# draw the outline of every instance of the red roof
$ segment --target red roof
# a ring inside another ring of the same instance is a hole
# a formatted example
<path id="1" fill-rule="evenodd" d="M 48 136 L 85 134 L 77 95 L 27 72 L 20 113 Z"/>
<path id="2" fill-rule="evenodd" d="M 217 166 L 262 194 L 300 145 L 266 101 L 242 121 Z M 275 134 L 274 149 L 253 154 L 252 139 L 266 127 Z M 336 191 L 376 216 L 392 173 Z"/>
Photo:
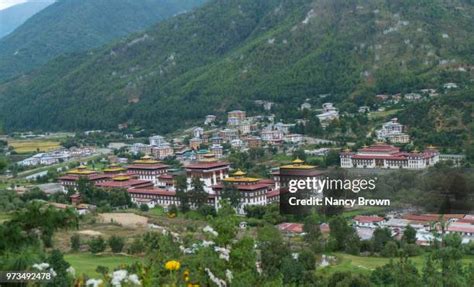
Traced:
<path id="1" fill-rule="evenodd" d="M 470 233 L 474 233 L 474 225 L 469 223 L 455 223 L 448 225 L 447 230 L 447 231 L 454 232 L 461 232 Z"/>
<path id="2" fill-rule="evenodd" d="M 267 193 L 267 198 L 272 197 L 279 196 L 280 194 L 280 190 L 278 189 L 271 191 Z"/>
<path id="3" fill-rule="evenodd" d="M 388 144 L 380 143 L 379 144 L 375 144 L 370 146 L 371 147 L 367 147 L 359 149 L 359 151 L 366 152 L 383 152 L 388 153 L 399 152 L 399 148 L 396 147 Z"/>
<path id="4" fill-rule="evenodd" d="M 425 222 L 437 222 L 439 219 L 439 215 L 423 215 L 405 214 L 407 215 L 403 215 L 402 218 L 407 220 Z"/>
<path id="5" fill-rule="evenodd" d="M 385 220 L 384 218 L 376 216 L 368 216 L 358 215 L 353 218 L 354 221 L 357 221 L 363 223 L 367 223 L 380 222 Z"/>
<path id="6" fill-rule="evenodd" d="M 272 179 L 262 179 L 258 182 L 261 183 L 272 184 L 272 185 L 276 182 Z"/>
<path id="7" fill-rule="evenodd" d="M 281 231 L 293 233 L 302 233 L 303 231 L 303 224 L 297 223 L 282 223 L 277 226 L 279 229 Z"/>
<path id="8" fill-rule="evenodd" d="M 130 180 L 118 181 L 110 181 L 98 183 L 97 182 L 96 186 L 106 188 L 128 188 L 139 185 L 139 186 L 144 185 L 153 185 L 152 181 L 147 180 L 129 179 Z"/>
<path id="9" fill-rule="evenodd" d="M 162 189 L 154 188 L 133 188 L 126 190 L 129 192 L 127 193 L 138 194 L 156 195 L 169 196 L 174 196 L 177 194 L 173 191 L 170 191 Z"/>
<path id="10" fill-rule="evenodd" d="M 173 175 L 167 174 L 164 174 L 157 176 L 162 179 L 173 179 Z"/>
<path id="11" fill-rule="evenodd" d="M 210 169 L 220 167 L 229 166 L 229 163 L 227 162 L 196 162 L 198 163 L 194 163 L 186 165 L 185 166 L 186 169 Z"/>
<path id="12" fill-rule="evenodd" d="M 250 191 L 262 189 L 265 189 L 269 187 L 269 184 L 255 183 L 257 184 L 248 184 L 234 185 L 238 190 L 245 191 Z M 213 186 L 212 187 L 212 188 L 218 190 L 223 188 L 224 187 L 223 184 L 218 184 Z"/>

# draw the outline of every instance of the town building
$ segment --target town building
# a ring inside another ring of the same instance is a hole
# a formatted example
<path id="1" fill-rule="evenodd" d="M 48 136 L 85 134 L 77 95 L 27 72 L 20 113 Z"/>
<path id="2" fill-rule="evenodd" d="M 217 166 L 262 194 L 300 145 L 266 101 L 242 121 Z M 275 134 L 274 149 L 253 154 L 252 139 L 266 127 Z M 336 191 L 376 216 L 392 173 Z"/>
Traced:
<path id="1" fill-rule="evenodd" d="M 168 143 L 163 136 L 156 135 L 154 136 L 149 137 L 149 142 L 151 146 L 160 146 L 164 144 L 168 144 Z"/>
<path id="2" fill-rule="evenodd" d="M 261 133 L 261 138 L 263 141 L 275 144 L 276 143 L 281 143 L 283 140 L 284 134 L 282 131 L 278 130 L 263 130 Z"/>
<path id="3" fill-rule="evenodd" d="M 285 135 L 283 139 L 286 142 L 296 144 L 301 143 L 303 140 L 303 135 L 299 134 L 287 134 L 289 135 Z"/>
<path id="4" fill-rule="evenodd" d="M 227 128 L 220 131 L 219 135 L 225 142 L 229 142 L 235 139 L 238 139 L 238 131 L 235 129 L 229 129 Z"/>
<path id="5" fill-rule="evenodd" d="M 193 129 L 193 137 L 196 138 L 201 138 L 204 133 L 204 129 L 200 127 L 197 127 Z"/>
<path id="6" fill-rule="evenodd" d="M 189 140 L 189 147 L 193 150 L 198 150 L 203 142 L 204 141 L 200 138 L 193 138 Z"/>
<path id="7" fill-rule="evenodd" d="M 354 223 L 357 227 L 361 227 L 376 228 L 380 226 L 385 220 L 383 217 L 375 216 L 370 216 L 358 215 L 353 218 Z"/>
<path id="8" fill-rule="evenodd" d="M 168 169 L 168 165 L 163 164 L 147 155 L 138 160 L 134 160 L 133 164 L 127 166 L 127 174 L 134 174 L 138 175 L 139 179 L 144 180 L 149 180 L 156 184 L 158 183 L 158 177 L 159 175 L 167 173 Z"/>
<path id="9" fill-rule="evenodd" d="M 223 146 L 219 144 L 213 144 L 209 149 L 212 154 L 218 159 L 223 157 Z"/>
<path id="10" fill-rule="evenodd" d="M 153 208 L 157 206 L 161 206 L 162 207 L 167 208 L 171 205 L 179 206 L 179 200 L 177 199 L 175 191 L 173 191 L 157 188 L 131 188 L 127 190 L 131 197 L 132 202 L 138 205 L 146 204 L 149 208 Z"/>
<path id="11" fill-rule="evenodd" d="M 391 143 L 408 143 L 409 141 L 409 137 L 407 134 L 403 133 L 404 127 L 399 123 L 397 118 L 392 118 L 390 121 L 383 124 L 381 129 L 376 131 L 377 139 L 381 141 L 387 141 Z"/>
<path id="12" fill-rule="evenodd" d="M 378 143 L 369 147 L 365 146 L 356 152 L 352 152 L 348 150 L 340 153 L 341 167 L 346 168 L 376 168 L 399 169 L 423 169 L 435 165 L 439 160 L 439 152 L 433 148 L 429 148 L 422 152 L 403 152 L 397 147 L 382 143 Z"/>
<path id="13" fill-rule="evenodd" d="M 111 180 L 111 176 L 106 174 L 99 173 L 96 171 L 88 169 L 86 166 L 82 165 L 74 169 L 69 170 L 66 174 L 58 178 L 59 183 L 63 186 L 64 192 L 66 192 L 69 190 L 76 190 L 77 188 L 79 179 L 84 178 L 88 180 L 94 184 L 105 182 Z"/>
<path id="14" fill-rule="evenodd" d="M 159 159 L 161 160 L 174 155 L 174 150 L 169 143 L 165 143 L 158 146 L 152 146 L 151 153 L 152 154 L 154 158 Z"/>
<path id="15" fill-rule="evenodd" d="M 323 126 L 327 125 L 327 121 L 328 122 L 335 120 L 339 118 L 339 114 L 338 110 L 334 107 L 332 103 L 325 103 L 321 106 L 323 107 L 323 111 L 322 113 L 317 115 L 318 118 Z"/>
<path id="16" fill-rule="evenodd" d="M 221 199 L 221 195 L 223 190 L 227 185 L 233 188 L 241 194 L 240 203 L 236 211 L 240 214 L 244 214 L 245 206 L 252 205 L 267 205 L 267 199 L 266 197 L 271 188 L 271 184 L 258 178 L 247 177 L 245 172 L 239 170 L 230 177 L 224 178 L 221 183 L 215 184 L 212 188 L 216 197 L 216 204 L 218 205 Z"/>
<path id="17" fill-rule="evenodd" d="M 111 189 L 123 189 L 127 190 L 133 188 L 152 188 L 154 184 L 152 180 L 148 180 L 138 179 L 138 176 L 130 175 L 120 174 L 115 176 L 109 181 L 99 182 L 94 184 L 99 188 L 110 190 Z"/>
<path id="18" fill-rule="evenodd" d="M 191 184 L 194 177 L 199 178 L 203 183 L 204 189 L 208 194 L 213 194 L 212 186 L 217 184 L 221 182 L 224 178 L 228 177 L 230 165 L 228 162 L 219 161 L 213 160 L 208 161 L 203 161 L 191 163 L 184 166 L 186 173 L 187 181 L 189 191 L 192 187 Z"/>
<path id="19" fill-rule="evenodd" d="M 244 137 L 244 142 L 247 144 L 248 148 L 257 148 L 261 147 L 262 141 L 263 140 L 259 137 L 255 136 L 249 136 L 245 138 Z"/>
<path id="20" fill-rule="evenodd" d="M 216 116 L 214 115 L 207 115 L 204 122 L 205 125 L 210 125 L 215 122 L 216 118 Z"/>

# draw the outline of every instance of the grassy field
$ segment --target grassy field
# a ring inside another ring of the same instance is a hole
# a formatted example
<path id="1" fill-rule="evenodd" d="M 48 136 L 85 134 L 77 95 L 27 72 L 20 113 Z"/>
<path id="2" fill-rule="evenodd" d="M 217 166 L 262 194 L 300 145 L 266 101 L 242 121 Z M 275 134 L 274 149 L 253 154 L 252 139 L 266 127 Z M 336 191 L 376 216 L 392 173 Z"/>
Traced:
<path id="1" fill-rule="evenodd" d="M 98 277 L 99 275 L 95 270 L 99 265 L 103 266 L 108 267 L 111 272 L 122 264 L 131 264 L 138 261 L 140 261 L 143 259 L 135 257 L 120 255 L 95 255 L 88 253 L 74 253 L 72 254 L 65 254 L 65 260 L 71 264 L 76 271 L 77 275 L 81 274 L 85 274 L 91 277 Z"/>
<path id="2" fill-rule="evenodd" d="M 2 212 L 0 214 L 0 224 L 4 222 L 5 221 L 9 220 L 11 218 L 11 214 Z"/>
<path id="3" fill-rule="evenodd" d="M 380 111 L 370 112 L 368 117 L 372 120 L 382 119 L 395 114 L 401 110 L 402 109 L 394 109 L 392 110 Z"/>
<path id="4" fill-rule="evenodd" d="M 361 215 L 374 215 L 380 213 L 384 213 L 382 212 L 386 209 L 384 207 L 370 206 L 366 207 L 350 210 L 345 210 L 342 215 L 347 218 L 353 218 L 354 216 Z"/>
<path id="5" fill-rule="evenodd" d="M 39 151 L 42 152 L 48 151 L 56 149 L 60 147 L 60 143 L 59 141 L 49 140 L 43 140 L 34 139 L 30 140 L 9 140 L 8 143 L 9 146 L 12 146 L 17 153 L 30 153 Z"/>
<path id="6" fill-rule="evenodd" d="M 348 271 L 364 273 L 368 273 L 379 267 L 389 263 L 391 258 L 377 257 L 371 257 L 357 256 L 341 253 L 336 253 L 332 255 L 337 257 L 337 264 L 333 265 L 323 268 L 319 269 L 320 272 L 327 273 L 331 273 L 339 271 Z M 410 259 L 421 272 L 424 265 L 424 255 L 419 255 L 421 256 L 411 257 Z M 462 260 L 463 264 L 467 265 L 474 262 L 474 256 L 465 256 Z M 393 258 L 394 262 L 397 262 L 398 258 Z"/>

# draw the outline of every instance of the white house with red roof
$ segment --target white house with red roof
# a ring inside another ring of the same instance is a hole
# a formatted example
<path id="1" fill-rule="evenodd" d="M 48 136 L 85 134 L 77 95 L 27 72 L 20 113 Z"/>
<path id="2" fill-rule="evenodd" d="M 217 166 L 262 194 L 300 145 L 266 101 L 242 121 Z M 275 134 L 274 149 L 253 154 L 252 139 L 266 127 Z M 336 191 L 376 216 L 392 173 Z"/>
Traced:
<path id="1" fill-rule="evenodd" d="M 375 168 L 398 169 L 423 169 L 435 165 L 439 160 L 439 152 L 431 146 L 423 152 L 403 152 L 397 147 L 383 143 L 377 143 L 368 147 L 365 146 L 356 152 L 352 152 L 349 150 L 340 153 L 341 165 L 342 168 Z"/>

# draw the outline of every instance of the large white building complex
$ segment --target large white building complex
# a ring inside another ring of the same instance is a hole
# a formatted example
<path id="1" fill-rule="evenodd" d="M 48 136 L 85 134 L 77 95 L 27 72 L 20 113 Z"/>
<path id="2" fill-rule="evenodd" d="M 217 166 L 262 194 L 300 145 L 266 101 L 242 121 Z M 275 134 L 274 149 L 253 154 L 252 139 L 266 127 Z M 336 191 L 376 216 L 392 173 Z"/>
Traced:
<path id="1" fill-rule="evenodd" d="M 422 169 L 435 165 L 439 160 L 439 152 L 431 146 L 423 152 L 403 152 L 397 147 L 383 143 L 378 143 L 369 147 L 365 146 L 356 152 L 353 152 L 346 150 L 340 154 L 341 166 L 343 168 L 367 168 L 418 169 Z"/>

